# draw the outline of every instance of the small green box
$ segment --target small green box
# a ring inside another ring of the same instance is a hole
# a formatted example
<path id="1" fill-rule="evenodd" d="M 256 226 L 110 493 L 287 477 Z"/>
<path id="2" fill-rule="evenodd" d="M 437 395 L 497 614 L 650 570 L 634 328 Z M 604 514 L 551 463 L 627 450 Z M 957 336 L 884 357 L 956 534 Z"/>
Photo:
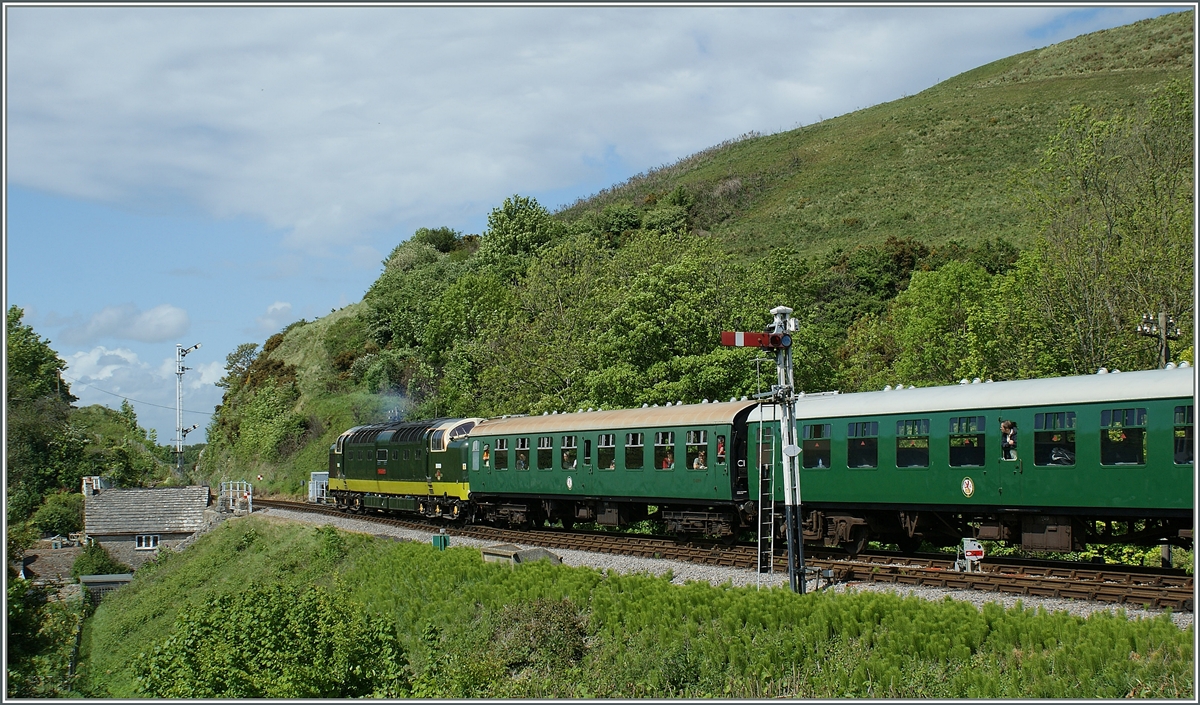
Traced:
<path id="1" fill-rule="evenodd" d="M 434 535 L 432 540 L 433 546 L 439 550 L 445 550 L 449 545 L 449 536 L 445 534 L 437 534 L 439 535 Z"/>

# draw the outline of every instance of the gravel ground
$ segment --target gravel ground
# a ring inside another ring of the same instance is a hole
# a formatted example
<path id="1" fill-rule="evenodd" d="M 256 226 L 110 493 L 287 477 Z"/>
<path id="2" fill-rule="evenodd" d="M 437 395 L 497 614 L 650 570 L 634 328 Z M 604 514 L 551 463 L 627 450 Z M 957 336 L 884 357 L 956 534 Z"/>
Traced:
<path id="1" fill-rule="evenodd" d="M 736 586 L 752 585 L 783 586 L 787 584 L 786 574 L 760 575 L 752 570 L 694 564 L 675 560 L 630 557 L 570 550 L 554 550 L 564 564 L 614 570 L 621 573 L 643 572 L 658 575 L 673 571 L 673 583 L 682 584 L 688 581 L 704 581 L 716 585 L 731 583 Z M 891 591 L 901 595 L 911 595 L 933 601 L 940 601 L 948 595 L 953 599 L 972 603 L 978 607 L 992 601 L 1009 608 L 1020 600 L 1026 607 L 1042 607 L 1051 612 L 1064 611 L 1074 615 L 1085 616 L 1098 611 L 1116 612 L 1118 607 L 1097 602 L 1023 596 L 918 586 L 904 586 L 865 582 L 839 583 L 828 588 L 836 592 L 859 591 Z M 256 515 L 284 520 L 331 525 L 344 530 L 414 541 L 429 542 L 433 533 L 384 525 L 348 517 L 338 517 L 274 508 L 255 510 Z M 451 540 L 451 546 L 486 547 L 496 542 L 455 536 Z M 1149 618 L 1162 614 L 1161 610 L 1149 610 L 1128 606 L 1124 608 L 1129 619 Z M 1194 614 L 1186 612 L 1172 613 L 1172 619 L 1179 628 L 1185 629 L 1193 624 Z M 810 580 L 809 591 L 816 589 L 816 580 Z"/>

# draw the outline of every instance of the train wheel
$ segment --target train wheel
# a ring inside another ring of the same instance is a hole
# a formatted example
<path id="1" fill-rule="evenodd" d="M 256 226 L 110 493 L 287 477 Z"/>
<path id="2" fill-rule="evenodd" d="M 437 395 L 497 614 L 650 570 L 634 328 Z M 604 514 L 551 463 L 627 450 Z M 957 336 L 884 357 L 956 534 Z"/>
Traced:
<path id="1" fill-rule="evenodd" d="M 864 527 L 859 526 L 854 528 L 850 540 L 846 545 L 847 550 L 851 558 L 855 558 L 867 545 L 868 535 Z"/>

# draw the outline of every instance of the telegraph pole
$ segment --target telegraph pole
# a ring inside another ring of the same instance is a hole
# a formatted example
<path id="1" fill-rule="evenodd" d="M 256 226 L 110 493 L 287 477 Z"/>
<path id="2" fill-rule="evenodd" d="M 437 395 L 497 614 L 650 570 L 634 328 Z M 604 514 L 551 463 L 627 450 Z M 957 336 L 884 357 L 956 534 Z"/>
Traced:
<path id="1" fill-rule="evenodd" d="M 771 310 L 774 320 L 765 333 L 722 332 L 722 346 L 758 347 L 774 351 L 777 365 L 777 382 L 770 391 L 756 394 L 756 398 L 766 399 L 782 408 L 783 418 L 780 431 L 784 466 L 785 524 L 788 546 L 788 568 L 790 585 L 793 591 L 802 594 L 806 593 L 806 572 L 804 563 L 799 462 L 800 449 L 797 440 L 795 404 L 797 397 L 794 382 L 790 332 L 797 330 L 796 320 L 790 317 L 794 309 L 784 306 L 779 306 Z"/>
<path id="2" fill-rule="evenodd" d="M 1136 332 L 1140 335 L 1150 337 L 1159 338 L 1160 368 L 1165 368 L 1170 359 L 1169 340 L 1179 340 L 1180 332 L 1175 320 L 1165 312 L 1159 311 L 1156 318 L 1149 313 L 1143 314 L 1141 321 L 1136 328 Z"/>
<path id="3" fill-rule="evenodd" d="M 183 373 L 189 369 L 183 365 L 183 357 L 202 346 L 198 343 L 184 350 L 181 344 L 176 344 L 176 374 L 177 378 L 176 401 L 176 436 L 175 440 L 176 468 L 178 474 L 182 477 L 183 457 L 183 446 L 186 435 L 199 426 L 195 425 L 185 429 L 183 425 L 183 406 L 182 402 L 183 392 Z"/>

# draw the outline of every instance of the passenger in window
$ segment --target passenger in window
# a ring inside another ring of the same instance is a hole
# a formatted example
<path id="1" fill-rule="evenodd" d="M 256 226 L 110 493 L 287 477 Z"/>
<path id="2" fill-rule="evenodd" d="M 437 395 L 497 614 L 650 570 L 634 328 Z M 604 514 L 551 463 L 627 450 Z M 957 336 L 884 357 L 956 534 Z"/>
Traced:
<path id="1" fill-rule="evenodd" d="M 489 445 L 484 444 L 482 455 L 483 467 L 490 467 L 489 463 L 490 459 L 490 449 Z"/>
<path id="2" fill-rule="evenodd" d="M 706 461 L 706 451 L 702 449 L 699 451 L 697 456 L 693 462 L 693 469 L 702 470 L 707 468 Z"/>
<path id="3" fill-rule="evenodd" d="M 517 464 L 517 469 L 523 470 L 528 468 L 527 459 L 525 453 L 518 453 Z"/>
<path id="4" fill-rule="evenodd" d="M 1016 460 L 1017 425 L 1012 420 L 1005 420 L 1001 422 L 1002 443 L 1001 441 L 1002 457 L 1005 460 Z"/>
<path id="5" fill-rule="evenodd" d="M 668 451 L 665 456 L 663 460 L 662 469 L 668 469 L 673 468 L 674 463 L 673 456 L 672 452 Z"/>
<path id="6" fill-rule="evenodd" d="M 573 469 L 576 467 L 576 463 L 575 459 L 571 458 L 570 453 L 564 450 L 562 458 L 562 467 L 565 469 Z"/>
<path id="7" fill-rule="evenodd" d="M 726 454 L 725 451 L 725 436 L 718 436 L 717 443 L 717 459 L 719 463 L 724 463 Z"/>
<path id="8" fill-rule="evenodd" d="M 615 469 L 615 455 L 610 461 L 609 465 L 607 469 L 611 470 Z"/>

